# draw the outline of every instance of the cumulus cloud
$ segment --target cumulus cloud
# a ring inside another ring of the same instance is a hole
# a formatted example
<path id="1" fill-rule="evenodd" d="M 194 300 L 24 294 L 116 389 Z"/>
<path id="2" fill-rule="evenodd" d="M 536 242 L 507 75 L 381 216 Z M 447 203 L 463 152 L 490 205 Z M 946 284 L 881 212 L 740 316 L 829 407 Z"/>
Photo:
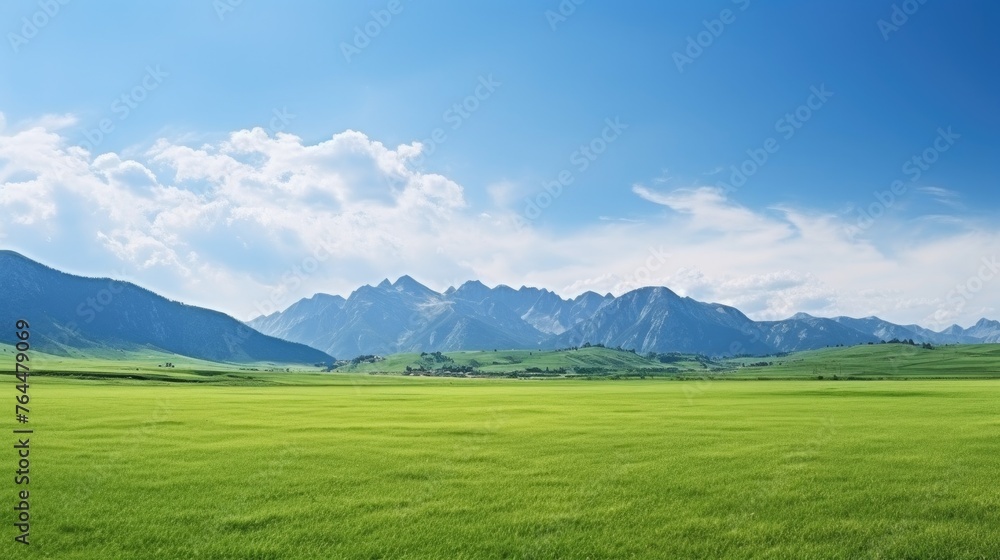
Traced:
<path id="1" fill-rule="evenodd" d="M 849 224 L 837 215 L 778 205 L 765 210 L 750 209 L 711 186 L 666 190 L 666 183 L 653 181 L 656 188 L 634 185 L 633 194 L 651 204 L 641 219 L 600 219 L 557 234 L 545 228 L 517 227 L 512 202 L 518 186 L 500 181 L 489 186 L 486 205 L 471 205 L 463 186 L 443 175 L 418 171 L 413 164 L 423 148 L 419 142 L 391 147 L 351 129 L 312 145 L 289 133 L 270 134 L 261 129 L 235 131 L 222 141 L 201 145 L 163 138 L 131 158 L 119 153 L 93 153 L 69 143 L 62 131 L 72 117 L 58 116 L 0 129 L 0 242 L 54 266 L 96 276 L 126 271 L 129 279 L 174 299 L 217 308 L 243 319 L 284 307 L 317 291 L 346 294 L 359 285 L 407 273 L 439 290 L 475 277 L 489 284 L 536 285 L 571 297 L 585 290 L 617 293 L 652 284 L 666 285 L 683 295 L 737 306 L 758 320 L 780 318 L 802 311 L 820 314 L 883 315 L 889 320 L 972 323 L 980 311 L 1000 308 L 1000 290 L 981 290 L 958 305 L 950 290 L 979 270 L 979 260 L 995 254 L 1000 239 L 995 228 L 957 229 L 912 243 L 886 244 L 847 234 Z"/>

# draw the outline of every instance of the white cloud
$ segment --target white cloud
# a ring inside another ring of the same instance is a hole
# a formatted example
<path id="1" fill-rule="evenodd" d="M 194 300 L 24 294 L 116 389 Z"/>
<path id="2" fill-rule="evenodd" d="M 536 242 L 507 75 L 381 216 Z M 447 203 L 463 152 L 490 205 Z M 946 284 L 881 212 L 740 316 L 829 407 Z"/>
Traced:
<path id="1" fill-rule="evenodd" d="M 714 187 L 680 188 L 665 193 L 652 190 L 641 185 L 634 185 L 633 192 L 645 200 L 668 207 L 676 212 L 687 215 L 689 219 L 688 224 L 696 229 L 731 233 L 737 231 L 762 233 L 768 229 L 770 236 L 782 237 L 792 234 L 791 230 L 784 224 L 773 221 L 748 209 L 731 203 L 727 199 L 722 190 Z"/>
<path id="2" fill-rule="evenodd" d="M 501 181 L 488 185 L 486 189 L 494 206 L 500 208 L 508 208 L 518 201 L 519 196 L 523 194 L 521 187 L 510 181 Z"/>
<path id="3" fill-rule="evenodd" d="M 961 201 L 961 195 L 954 191 L 940 187 L 930 186 L 917 187 L 918 191 L 933 198 L 936 202 L 954 209 L 961 210 L 965 208 Z"/>
<path id="4" fill-rule="evenodd" d="M 659 191 L 636 184 L 634 194 L 667 210 L 639 220 L 601 219 L 559 235 L 538 227 L 515 228 L 511 201 L 517 186 L 499 182 L 488 187 L 491 205 L 476 207 L 468 202 L 464 188 L 446 176 L 415 171 L 410 165 L 422 148 L 418 142 L 390 148 L 356 131 L 346 131 L 314 145 L 293 135 L 256 129 L 233 132 L 225 141 L 194 146 L 164 138 L 133 158 L 114 153 L 94 154 L 68 144 L 60 129 L 72 117 L 45 117 L 32 124 L 0 131 L 0 242 L 56 267 L 72 260 L 74 271 L 100 276 L 125 269 L 131 280 L 174 299 L 221 309 L 244 319 L 271 308 L 282 308 L 317 291 L 345 294 L 361 284 L 407 273 L 439 290 L 475 277 L 489 284 L 536 285 L 571 297 L 585 290 L 620 293 L 642 285 L 661 284 L 694 298 L 735 305 L 756 319 L 782 318 L 800 310 L 818 314 L 883 315 L 891 321 L 974 321 L 979 311 L 1000 308 L 1000 289 L 983 289 L 957 309 L 948 293 L 978 271 L 981 258 L 995 254 L 1000 240 L 996 228 L 959 228 L 934 236 L 877 243 L 845 235 L 850 224 L 840 216 L 783 206 L 760 211 L 745 207 L 710 186 Z"/>
<path id="5" fill-rule="evenodd" d="M 44 130 L 53 131 L 62 130 L 78 124 L 78 120 L 74 115 L 70 114 L 59 115 L 51 114 L 47 114 L 37 119 L 26 122 L 22 128 L 36 128 Z"/>
<path id="6" fill-rule="evenodd" d="M 602 215 L 597 218 L 602 221 L 613 222 L 637 223 L 641 223 L 641 220 L 637 220 L 629 218 L 609 216 Z"/>

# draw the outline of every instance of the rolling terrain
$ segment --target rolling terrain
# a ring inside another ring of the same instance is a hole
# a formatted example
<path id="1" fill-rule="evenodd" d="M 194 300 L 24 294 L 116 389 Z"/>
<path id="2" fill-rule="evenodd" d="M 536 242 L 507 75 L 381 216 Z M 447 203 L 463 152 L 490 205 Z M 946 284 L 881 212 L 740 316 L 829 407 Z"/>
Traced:
<path id="1" fill-rule="evenodd" d="M 550 351 L 511 350 L 503 351 L 463 351 L 443 353 L 403 353 L 362 361 L 354 360 L 333 370 L 342 373 L 378 373 L 424 375 L 447 375 L 453 373 L 474 376 L 560 377 L 615 375 L 620 376 L 670 375 L 702 373 L 719 370 L 722 365 L 703 356 L 678 354 L 664 357 L 664 361 L 639 355 L 632 352 L 600 347 L 589 347 Z"/>
<path id="2" fill-rule="evenodd" d="M 83 379 L 123 379 L 176 382 L 326 384 L 331 377 L 371 375 L 437 377 L 512 377 L 530 379 L 632 379 L 652 377 L 677 380 L 696 379 L 717 381 L 758 379 L 777 380 L 863 380 L 1000 378 L 1000 344 L 956 345 L 928 348 L 906 344 L 875 344 L 852 347 L 829 348 L 769 356 L 715 359 L 693 354 L 660 354 L 643 356 L 633 352 L 601 347 L 589 347 L 551 351 L 510 350 L 506 351 L 466 351 L 439 353 L 401 353 L 383 357 L 369 356 L 337 362 L 335 369 L 293 363 L 265 362 L 248 363 L 207 361 L 154 350 L 72 350 L 70 355 L 53 355 L 32 349 L 32 370 L 35 375 L 71 377 Z M 10 368 L 15 351 L 12 346 L 0 342 L 0 372 Z"/>
<path id="3" fill-rule="evenodd" d="M 798 352 L 780 357 L 730 359 L 721 362 L 733 368 L 732 377 L 783 379 L 891 379 L 928 378 L 954 379 L 961 378 L 1000 378 L 1000 344 L 953 345 L 936 347 L 930 349 L 904 344 L 879 344 Z M 768 362 L 767 366 L 752 366 L 756 363 Z"/>
<path id="4" fill-rule="evenodd" d="M 0 325 L 13 326 L 17 320 L 24 319 L 31 325 L 32 347 L 53 354 L 70 355 L 73 350 L 100 351 L 160 351 L 204 360 L 236 362 L 277 361 L 309 364 L 332 362 L 331 356 L 308 346 L 265 335 L 222 313 L 169 300 L 133 284 L 109 279 L 84 278 L 57 271 L 10 251 L 0 251 Z M 13 328 L 1 328 L 0 342 L 15 343 Z"/>
<path id="5" fill-rule="evenodd" d="M 454 372 L 466 376 L 511 376 L 533 378 L 622 378 L 659 377 L 671 379 L 803 379 L 828 380 L 938 378 L 942 379 L 981 378 L 1000 378 L 1000 344 L 956 345 L 927 348 L 906 344 L 867 344 L 853 347 L 828 348 L 770 356 L 715 359 L 693 354 L 664 354 L 642 356 L 628 351 L 596 347 L 551 351 L 467 351 L 420 355 L 415 353 L 396 354 L 371 361 L 347 362 L 333 371 L 343 373 L 371 373 L 429 375 L 447 375 Z"/>

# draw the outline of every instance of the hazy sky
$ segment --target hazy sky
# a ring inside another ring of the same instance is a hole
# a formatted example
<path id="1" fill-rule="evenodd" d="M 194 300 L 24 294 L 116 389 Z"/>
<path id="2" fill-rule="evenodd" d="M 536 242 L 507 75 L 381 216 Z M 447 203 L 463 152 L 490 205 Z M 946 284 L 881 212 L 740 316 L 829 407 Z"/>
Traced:
<path id="1" fill-rule="evenodd" d="M 686 296 L 735 305 L 755 319 L 783 318 L 794 313 L 869 315 L 938 327 L 1000 316 L 1000 199 L 996 164 L 1000 161 L 1000 41 L 991 26 L 1000 16 L 1000 5 L 990 1 L 848 0 L 828 3 L 749 0 L 671 2 L 525 1 L 278 2 L 258 0 L 109 2 L 29 0 L 0 3 L 0 246 L 70 272 L 128 279 L 173 299 L 220 309 L 245 320 L 317 292 L 346 294 L 359 285 L 408 274 L 438 290 L 474 277 L 488 284 L 545 286 L 569 297 L 585 290 L 620 293 L 640 285 L 663 284 Z"/>

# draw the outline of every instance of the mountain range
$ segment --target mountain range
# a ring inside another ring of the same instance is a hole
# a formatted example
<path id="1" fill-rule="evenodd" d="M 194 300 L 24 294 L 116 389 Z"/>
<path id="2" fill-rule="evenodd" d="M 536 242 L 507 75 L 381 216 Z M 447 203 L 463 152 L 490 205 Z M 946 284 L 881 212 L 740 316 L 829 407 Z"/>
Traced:
<path id="1" fill-rule="evenodd" d="M 1000 342 L 1000 322 L 983 319 L 968 329 L 955 325 L 939 332 L 916 325 L 899 325 L 877 318 L 822 318 L 800 313 L 781 321 L 753 321 L 734 307 L 682 297 L 665 287 L 645 287 L 617 296 L 587 292 L 569 300 L 543 288 L 497 286 L 492 288 L 474 280 L 438 293 L 408 276 L 358 288 L 346 298 L 322 293 L 300 300 L 287 309 L 243 323 L 222 313 L 169 300 L 131 283 L 108 279 L 85 278 L 60 272 L 11 251 L 0 251 L 0 325 L 13 325 L 19 318 L 30 321 L 33 347 L 50 353 L 66 355 L 73 349 L 133 349 L 152 348 L 201 359 L 232 362 L 330 363 L 337 358 L 403 352 L 502 349 L 550 349 L 595 344 L 647 352 L 697 353 L 712 356 L 772 354 L 832 346 L 873 343 L 894 339 L 939 344 Z M 0 342 L 15 343 L 14 328 L 0 329 Z"/>
<path id="2" fill-rule="evenodd" d="M 760 355 L 835 346 L 874 343 L 895 339 L 936 344 L 1000 342 L 1000 322 L 983 319 L 968 330 L 956 325 L 938 332 L 915 325 L 897 325 L 873 316 L 860 319 L 846 317 L 822 318 L 800 313 L 782 321 L 753 321 L 736 308 L 716 303 L 706 303 L 680 296 L 665 287 L 645 287 L 617 296 L 587 292 L 568 300 L 548 290 L 522 286 L 519 290 L 503 285 L 490 288 L 475 279 L 439 293 L 404 275 L 393 283 L 387 279 L 375 286 L 364 285 L 346 297 L 323 294 L 300 300 L 283 311 L 256 318 L 248 324 L 263 333 L 311 346 L 340 357 L 403 352 L 499 349 L 550 349 L 598 343 L 643 352 L 675 352 L 711 355 Z"/>
<path id="3" fill-rule="evenodd" d="M 265 335 L 222 313 L 169 300 L 133 284 L 109 279 L 88 278 L 67 274 L 40 264 L 12 251 L 0 251 L 0 342 L 15 344 L 15 321 L 24 320 L 30 324 L 30 341 L 33 348 L 57 355 L 67 355 L 73 349 L 157 349 L 195 358 L 228 362 L 331 363 L 334 358 L 309 346 Z"/>

